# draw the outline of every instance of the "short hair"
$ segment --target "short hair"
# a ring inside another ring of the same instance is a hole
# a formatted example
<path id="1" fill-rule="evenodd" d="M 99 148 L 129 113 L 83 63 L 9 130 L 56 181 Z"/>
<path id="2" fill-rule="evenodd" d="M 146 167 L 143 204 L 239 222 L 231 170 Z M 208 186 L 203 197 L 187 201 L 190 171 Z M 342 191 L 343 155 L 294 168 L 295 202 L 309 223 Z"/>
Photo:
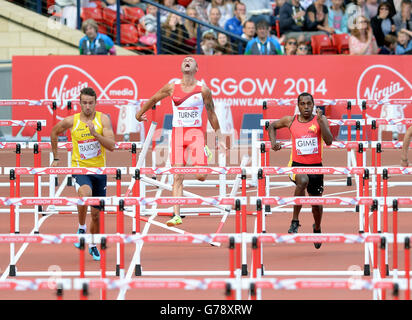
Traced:
<path id="1" fill-rule="evenodd" d="M 384 45 L 388 47 L 391 45 L 396 44 L 397 40 L 397 37 L 395 35 L 387 34 L 384 39 Z"/>
<path id="2" fill-rule="evenodd" d="M 401 5 L 401 6 L 404 5 L 411 5 L 412 7 L 412 1 L 410 0 L 402 0 Z"/>
<path id="3" fill-rule="evenodd" d="M 387 2 L 383 2 L 379 4 L 378 8 L 378 12 L 379 14 L 379 10 L 383 7 L 385 7 L 390 11 L 392 9 L 391 5 Z"/>
<path id="4" fill-rule="evenodd" d="M 263 19 L 259 20 L 256 24 L 256 29 L 260 29 L 262 28 L 266 29 L 269 28 L 269 24 L 268 23 L 265 19 Z"/>
<path id="5" fill-rule="evenodd" d="M 94 89 L 90 87 L 86 87 L 82 89 L 81 88 L 80 94 L 80 98 L 81 100 L 81 96 L 84 95 L 93 96 L 97 101 L 97 95 Z"/>
<path id="6" fill-rule="evenodd" d="M 314 99 L 312 95 L 311 94 L 307 92 L 302 92 L 304 93 L 299 94 L 297 101 L 299 105 L 299 103 L 301 98 L 304 97 L 309 96 L 311 99 L 314 105 Z"/>
<path id="7" fill-rule="evenodd" d="M 246 5 L 240 1 L 236 1 L 238 2 L 235 2 L 234 9 L 234 11 L 236 11 L 238 6 L 241 5 L 246 7 Z"/>
<path id="8" fill-rule="evenodd" d="M 81 28 L 84 33 L 85 33 L 87 27 L 91 26 L 92 27 L 96 30 L 97 33 L 98 29 L 98 25 L 97 22 L 93 19 L 89 19 L 85 20 L 82 24 L 82 28 Z"/>

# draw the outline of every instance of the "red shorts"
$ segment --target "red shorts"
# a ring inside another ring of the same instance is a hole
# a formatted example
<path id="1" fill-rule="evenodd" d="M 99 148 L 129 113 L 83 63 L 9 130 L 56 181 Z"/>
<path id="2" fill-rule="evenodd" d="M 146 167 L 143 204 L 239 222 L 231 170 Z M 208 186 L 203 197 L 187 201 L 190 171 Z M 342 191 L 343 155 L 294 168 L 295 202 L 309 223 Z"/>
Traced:
<path id="1" fill-rule="evenodd" d="M 205 146 L 205 141 L 204 134 L 201 127 L 173 127 L 172 132 L 171 157 L 171 164 L 176 166 L 181 165 L 186 165 L 189 161 L 192 166 L 207 166 L 207 157 L 204 150 Z"/>

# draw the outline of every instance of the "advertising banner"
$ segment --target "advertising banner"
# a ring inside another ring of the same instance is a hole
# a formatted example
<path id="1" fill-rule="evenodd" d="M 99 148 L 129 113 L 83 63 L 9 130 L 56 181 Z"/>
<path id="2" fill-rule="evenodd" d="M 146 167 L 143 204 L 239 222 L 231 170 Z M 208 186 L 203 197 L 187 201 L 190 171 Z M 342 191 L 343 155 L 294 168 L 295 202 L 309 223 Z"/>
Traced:
<path id="1" fill-rule="evenodd" d="M 197 79 L 202 81 L 210 88 L 216 105 L 223 110 L 230 108 L 233 124 L 224 123 L 226 128 L 233 126 L 234 130 L 257 128 L 262 114 L 262 102 L 267 99 L 296 99 L 300 92 L 309 92 L 317 99 L 363 99 L 367 100 L 412 99 L 412 56 L 358 56 L 318 55 L 316 56 L 195 56 L 199 67 Z M 181 77 L 181 66 L 184 56 L 161 55 L 157 56 L 19 56 L 13 57 L 13 86 L 12 95 L 13 99 L 26 99 L 35 100 L 48 99 L 56 101 L 57 109 L 57 121 L 68 115 L 67 101 L 79 98 L 80 89 L 90 86 L 96 90 L 98 99 L 130 99 L 130 108 L 137 109 L 140 101 L 149 98 L 168 82 Z M 17 106 L 13 107 L 13 120 L 46 119 L 48 124 L 42 134 L 48 136 L 53 125 L 52 104 L 43 105 Z M 96 108 L 110 115 L 115 132 L 124 132 L 125 128 L 138 128 L 133 122 L 132 112 L 128 112 L 122 104 L 103 104 Z M 412 109 L 400 104 L 389 106 L 382 104 L 368 104 L 366 113 L 368 117 L 384 117 L 397 118 L 412 117 Z M 158 127 L 162 128 L 165 116 L 172 114 L 171 99 L 165 99 L 156 107 L 156 111 L 147 112 L 149 121 L 145 124 L 146 132 L 151 121 L 158 121 Z M 275 119 L 296 113 L 296 106 L 271 106 L 268 110 L 269 117 Z M 327 111 L 330 118 L 339 119 L 346 113 L 346 106 L 331 106 Z M 359 105 L 352 105 L 352 114 L 362 114 Z M 80 112 L 80 106 L 73 102 L 71 112 Z"/>

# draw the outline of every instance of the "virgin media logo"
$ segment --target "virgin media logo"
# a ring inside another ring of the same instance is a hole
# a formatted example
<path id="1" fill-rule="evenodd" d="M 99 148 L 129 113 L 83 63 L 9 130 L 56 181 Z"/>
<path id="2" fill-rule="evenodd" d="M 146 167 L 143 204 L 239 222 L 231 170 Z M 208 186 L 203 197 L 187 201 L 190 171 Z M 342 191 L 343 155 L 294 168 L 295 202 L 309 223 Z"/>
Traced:
<path id="1" fill-rule="evenodd" d="M 363 71 L 358 81 L 357 90 L 357 99 L 380 100 L 403 98 L 408 99 L 412 97 L 412 86 L 408 79 L 398 71 L 386 65 L 372 65 Z"/>
<path id="2" fill-rule="evenodd" d="M 411 99 L 412 95 L 412 86 L 409 80 L 397 70 L 385 65 L 373 65 L 365 69 L 359 79 L 357 87 L 357 98 L 363 100 L 365 99 L 370 100 L 384 101 L 388 99 Z M 367 117 L 377 117 L 389 119 L 400 119 L 405 118 L 405 111 L 406 105 L 397 103 L 379 103 L 374 105 L 368 105 L 367 112 Z M 403 125 L 397 125 L 395 129 L 393 126 L 381 128 L 391 131 L 396 131 L 403 134 L 407 128 Z"/>
<path id="3" fill-rule="evenodd" d="M 51 99 L 57 102 L 58 108 L 65 109 L 67 100 L 79 99 L 81 89 L 88 87 L 94 88 L 97 94 L 97 99 L 125 99 L 136 100 L 138 95 L 138 89 L 135 80 L 128 76 L 119 76 L 115 78 L 109 78 L 103 74 L 98 77 L 94 77 L 89 73 L 80 67 L 73 65 L 66 64 L 55 67 L 48 76 L 45 85 L 45 91 L 44 93 L 45 99 Z M 76 111 L 78 107 L 77 104 L 73 104 L 73 109 Z M 49 106 L 49 112 L 52 113 L 51 107 Z"/>

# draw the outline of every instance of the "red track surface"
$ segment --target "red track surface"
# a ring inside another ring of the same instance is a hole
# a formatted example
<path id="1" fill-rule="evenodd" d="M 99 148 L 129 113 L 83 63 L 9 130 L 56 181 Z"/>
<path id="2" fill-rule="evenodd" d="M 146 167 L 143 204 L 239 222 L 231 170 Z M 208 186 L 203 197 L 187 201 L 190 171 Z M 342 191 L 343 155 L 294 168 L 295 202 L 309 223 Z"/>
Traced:
<path id="1" fill-rule="evenodd" d="M 264 248 L 263 261 L 265 270 L 336 270 L 363 269 L 364 259 L 364 246 L 360 244 L 323 244 L 320 250 L 316 250 L 312 244 L 266 244 Z M 207 244 L 169 243 L 152 244 L 148 243 L 143 246 L 141 257 L 143 271 L 169 270 L 229 270 L 229 258 L 227 246 L 213 247 Z M 63 271 L 79 271 L 79 251 L 71 244 L 30 244 L 17 262 L 17 271 L 46 271 L 56 265 Z M 372 299 L 372 291 L 358 290 L 306 289 L 289 291 L 285 290 L 279 291 L 264 289 L 262 295 L 263 300 L 304 299 L 337 299 L 368 300 Z M 154 300 L 171 299 L 182 300 L 225 299 L 224 292 L 220 290 L 133 289 L 127 291 L 126 299 L 145 299 Z M 355 233 L 359 232 L 358 221 L 358 213 L 324 213 L 322 227 L 324 233 Z M 40 228 L 40 233 L 75 233 L 77 229 L 77 215 L 56 215 L 48 217 Z M 222 217 L 205 216 L 201 217 L 187 216 L 179 227 L 187 232 L 200 233 L 214 233 Z M 0 290 L 0 300 L 15 299 L 56 299 L 55 291 L 50 290 L 32 291 L 20 291 Z M 266 232 L 271 233 L 286 233 L 291 219 L 291 213 L 280 213 L 268 216 L 266 220 Z M 324 166 L 346 166 L 346 150 L 327 150 L 324 154 Z M 130 166 L 130 153 L 123 151 L 109 153 L 107 166 L 113 167 Z M 326 187 L 324 195 L 333 194 L 340 196 L 356 196 L 355 186 L 350 187 Z M 384 150 L 381 165 L 399 165 L 400 150 Z M 277 153 L 271 152 L 271 166 L 286 166 L 290 151 L 282 150 Z M 33 214 L 21 214 L 20 233 L 31 233 L 34 223 Z M 0 244 L 0 276 L 5 272 L 9 259 L 9 245 Z M 399 213 L 399 233 L 406 233 L 412 231 L 412 221 L 407 214 Z M 298 232 L 311 233 L 313 220 L 311 213 L 301 213 L 300 222 L 302 226 Z M 109 271 L 114 271 L 116 263 L 116 245 L 110 244 L 108 250 L 107 266 Z M 1 166 L 14 166 L 15 154 L 11 151 L 1 150 Z M 205 196 L 218 196 L 218 188 L 188 188 L 189 191 Z M 135 248 L 135 244 L 126 244 L 125 249 L 125 272 L 127 273 Z M 9 234 L 9 214 L 0 214 L 0 234 Z M 116 233 L 116 220 L 114 214 L 106 217 L 106 233 Z M 289 187 L 271 189 L 271 195 L 284 196 L 293 196 L 293 188 Z M 391 187 L 388 195 L 410 196 L 409 187 Z M 100 264 L 86 254 L 86 270 L 99 271 Z M 24 151 L 21 166 L 33 166 L 33 155 L 28 151 Z M 230 216 L 223 227 L 222 233 L 234 232 L 234 216 Z M 64 299 L 79 299 L 79 291 L 64 291 Z M 403 270 L 403 246 L 399 244 L 399 270 Z M 255 218 L 248 215 L 247 226 L 249 232 L 254 229 Z M 169 233 L 164 229 L 150 225 L 149 233 Z M 108 290 L 107 299 L 117 299 L 119 290 Z M 90 291 L 89 299 L 100 299 L 100 291 L 96 289 Z M 33 189 L 25 186 L 22 190 L 22 196 L 33 196 Z M 125 218 L 125 233 L 130 233 L 132 229 L 130 218 Z M 76 196 L 73 187 L 67 187 L 63 196 Z M 410 177 L 392 177 L 390 181 L 410 181 Z M 326 176 L 324 180 L 347 179 L 343 176 Z M 9 189 L 2 187 L 0 191 L 0 196 L 9 196 Z M 248 188 L 247 196 L 256 196 L 256 188 Z M 47 166 L 48 151 L 43 153 L 43 166 Z M 248 269 L 250 273 L 251 251 L 248 247 Z M 115 195 L 115 187 L 109 187 L 107 195 Z M 157 217 L 156 221 L 165 222 L 168 217 Z M 243 291 L 242 298 L 247 300 L 249 292 Z M 1 182 L 7 182 L 9 177 L 2 175 Z M 392 249 L 389 253 L 390 268 L 392 265 Z M 287 181 L 287 177 L 281 177 L 275 181 Z M 130 181 L 130 176 L 125 176 L 122 181 Z M 370 151 L 368 151 L 368 166 L 370 163 Z M 208 177 L 217 180 L 217 175 Z M 28 176 L 22 181 L 31 181 Z M 122 193 L 126 192 L 126 187 L 122 187 Z M 147 196 L 155 195 L 152 190 Z M 392 224 L 390 215 L 389 231 Z M 143 231 L 145 222 L 140 224 Z M 109 181 L 115 181 L 113 177 L 109 177 Z M 161 195 L 171 195 L 165 191 Z M 17 252 L 21 245 L 16 245 Z M 48 191 L 44 188 L 43 195 Z M 388 298 L 392 298 L 389 292 Z"/>

